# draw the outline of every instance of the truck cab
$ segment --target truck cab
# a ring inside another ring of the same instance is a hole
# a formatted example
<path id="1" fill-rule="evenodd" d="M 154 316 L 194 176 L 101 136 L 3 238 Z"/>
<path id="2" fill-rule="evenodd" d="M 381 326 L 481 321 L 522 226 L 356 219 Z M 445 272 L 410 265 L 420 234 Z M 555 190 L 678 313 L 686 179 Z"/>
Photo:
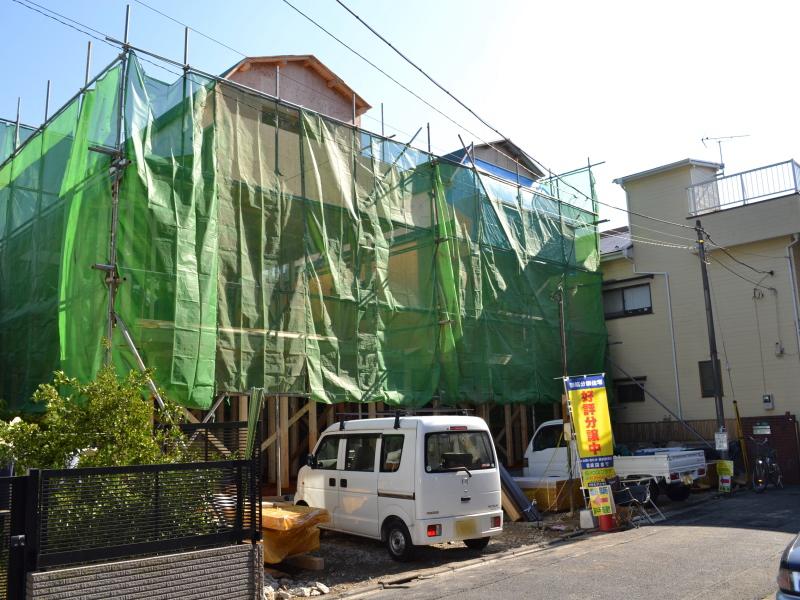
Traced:
<path id="1" fill-rule="evenodd" d="M 408 560 L 413 554 L 413 546 L 459 540 L 474 549 L 483 549 L 491 537 L 502 532 L 502 517 L 499 467 L 493 442 L 487 424 L 481 418 L 464 416 L 398 416 L 394 418 L 365 419 L 334 424 L 324 431 L 304 467 L 299 470 L 295 503 L 327 509 L 331 516 L 329 529 L 384 541 L 391 556 L 397 560 Z"/>

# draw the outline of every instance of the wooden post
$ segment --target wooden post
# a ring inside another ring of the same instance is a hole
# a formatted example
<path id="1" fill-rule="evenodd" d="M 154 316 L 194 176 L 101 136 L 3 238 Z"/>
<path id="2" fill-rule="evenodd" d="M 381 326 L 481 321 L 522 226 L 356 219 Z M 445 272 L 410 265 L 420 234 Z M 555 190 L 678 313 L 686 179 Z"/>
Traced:
<path id="1" fill-rule="evenodd" d="M 309 406 L 308 407 L 308 452 L 312 453 L 318 439 L 317 407 L 316 403 L 313 399 L 308 399 Z"/>
<path id="2" fill-rule="evenodd" d="M 371 418 L 376 418 L 376 403 L 374 402 L 369 402 L 368 405 L 368 418 L 373 419 Z"/>
<path id="3" fill-rule="evenodd" d="M 512 408 L 510 404 L 506 404 L 504 407 L 505 432 L 506 430 L 505 441 L 506 455 L 509 466 L 512 464 L 512 457 L 514 456 L 513 429 Z"/>
<path id="4" fill-rule="evenodd" d="M 300 442 L 299 437 L 299 427 L 296 425 L 288 424 L 289 438 L 289 448 L 287 452 L 287 460 L 290 473 L 296 473 L 298 469 L 296 462 L 298 455 L 298 449 Z M 289 415 L 294 416 L 298 413 L 298 406 L 299 398 L 288 398 L 289 406 Z"/>
<path id="5" fill-rule="evenodd" d="M 266 399 L 265 409 L 267 418 L 267 439 L 276 433 L 276 407 L 276 400 L 273 396 Z M 277 473 L 276 462 L 277 458 L 275 445 L 270 445 L 267 450 L 267 477 L 269 483 L 275 483 L 277 479 Z"/>
<path id="6" fill-rule="evenodd" d="M 281 487 L 288 486 L 289 482 L 290 467 L 289 466 L 290 461 L 289 450 L 289 428 L 288 424 L 289 414 L 289 400 L 287 396 L 282 396 L 278 398 L 279 412 L 279 421 L 278 425 L 279 429 L 279 446 L 278 450 L 280 457 L 280 479 Z M 283 492 L 279 487 L 278 494 Z"/>
<path id="7" fill-rule="evenodd" d="M 238 420 L 241 421 L 248 421 L 248 417 L 249 395 L 239 395 L 237 404 Z M 246 449 L 247 437 L 247 428 L 241 428 L 238 433 L 238 445 L 239 449 Z"/>
<path id="8" fill-rule="evenodd" d="M 523 404 L 519 408 L 520 432 L 520 441 L 521 455 L 523 458 L 529 442 L 528 413 L 527 405 Z"/>

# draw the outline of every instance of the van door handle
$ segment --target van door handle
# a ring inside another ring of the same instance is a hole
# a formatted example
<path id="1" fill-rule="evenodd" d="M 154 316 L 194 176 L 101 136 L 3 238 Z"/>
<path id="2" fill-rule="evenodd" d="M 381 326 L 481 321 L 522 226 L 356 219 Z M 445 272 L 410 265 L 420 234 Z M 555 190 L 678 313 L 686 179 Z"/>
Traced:
<path id="1" fill-rule="evenodd" d="M 329 478 L 329 486 L 334 487 L 336 486 L 336 479 L 334 478 Z"/>
<path id="2" fill-rule="evenodd" d="M 340 479 L 340 487 L 343 488 L 347 488 L 347 480 L 345 479 Z"/>

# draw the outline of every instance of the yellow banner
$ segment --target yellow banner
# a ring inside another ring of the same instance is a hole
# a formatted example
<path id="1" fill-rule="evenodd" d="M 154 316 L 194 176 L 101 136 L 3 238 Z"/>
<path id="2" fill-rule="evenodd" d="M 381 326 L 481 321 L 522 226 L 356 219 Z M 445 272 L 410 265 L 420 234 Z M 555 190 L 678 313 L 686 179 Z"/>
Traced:
<path id="1" fill-rule="evenodd" d="M 571 409 L 572 425 L 576 440 L 581 469 L 581 476 L 584 487 L 591 487 L 603 484 L 615 475 L 613 467 L 613 438 L 604 379 L 603 375 L 568 377 L 565 384 Z"/>

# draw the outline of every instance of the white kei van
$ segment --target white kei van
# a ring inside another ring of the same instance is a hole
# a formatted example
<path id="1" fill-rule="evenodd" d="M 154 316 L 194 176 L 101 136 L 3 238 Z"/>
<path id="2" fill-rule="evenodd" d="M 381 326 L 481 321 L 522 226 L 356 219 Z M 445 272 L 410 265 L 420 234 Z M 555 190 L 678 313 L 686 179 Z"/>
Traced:
<path id="1" fill-rule="evenodd" d="M 323 432 L 306 465 L 299 470 L 295 503 L 327 509 L 332 517 L 327 529 L 383 540 L 392 558 L 403 561 L 412 558 L 414 546 L 461 539 L 470 549 L 484 549 L 492 536 L 502 532 L 501 485 L 497 458 L 489 429 L 481 418 L 468 416 L 397 416 L 393 418 L 379 418 L 348 421 L 332 425 Z"/>

